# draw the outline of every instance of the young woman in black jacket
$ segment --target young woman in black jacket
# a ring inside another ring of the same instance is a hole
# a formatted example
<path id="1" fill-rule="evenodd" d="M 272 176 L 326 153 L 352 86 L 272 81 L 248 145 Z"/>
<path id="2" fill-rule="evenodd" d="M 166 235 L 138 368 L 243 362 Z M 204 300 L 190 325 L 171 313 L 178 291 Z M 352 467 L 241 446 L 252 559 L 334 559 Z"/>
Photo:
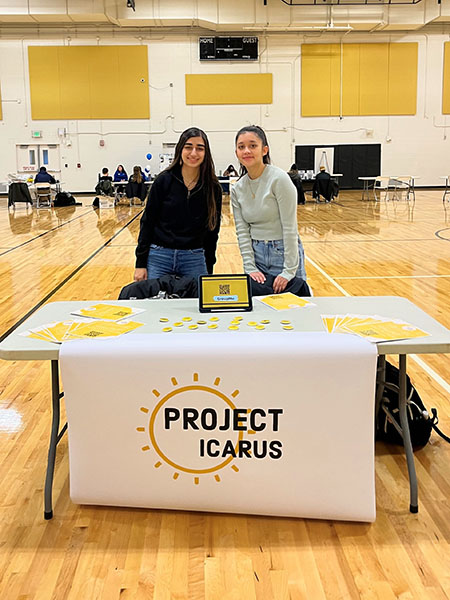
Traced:
<path id="1" fill-rule="evenodd" d="M 182 276 L 196 276 L 212 272 L 215 261 L 215 254 L 220 224 L 222 193 L 216 175 L 207 136 L 202 130 L 192 127 L 182 133 L 176 147 L 174 159 L 170 166 L 158 176 L 152 186 L 141 222 L 136 255 L 135 281 L 157 278 L 167 274 L 174 274 Z"/>

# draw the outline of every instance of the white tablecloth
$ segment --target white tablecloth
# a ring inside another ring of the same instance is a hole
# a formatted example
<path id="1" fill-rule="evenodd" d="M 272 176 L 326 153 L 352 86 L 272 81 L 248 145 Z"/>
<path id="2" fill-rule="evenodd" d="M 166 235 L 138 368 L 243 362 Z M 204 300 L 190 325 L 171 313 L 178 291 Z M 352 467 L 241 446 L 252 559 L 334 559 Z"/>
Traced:
<path id="1" fill-rule="evenodd" d="M 230 332 L 216 333 L 188 335 L 166 334 L 131 335 L 111 340 L 87 340 L 64 343 L 60 351 L 61 367 L 69 427 L 70 484 L 72 501 L 79 503 L 368 521 L 375 520 L 374 459 L 374 415 L 376 346 L 354 336 L 319 333 Z"/>

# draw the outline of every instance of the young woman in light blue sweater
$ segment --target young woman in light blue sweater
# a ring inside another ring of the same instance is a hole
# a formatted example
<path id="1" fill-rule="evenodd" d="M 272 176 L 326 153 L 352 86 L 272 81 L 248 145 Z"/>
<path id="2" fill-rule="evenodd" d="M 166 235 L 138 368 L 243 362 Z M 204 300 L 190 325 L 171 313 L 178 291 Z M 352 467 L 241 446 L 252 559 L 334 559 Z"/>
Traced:
<path id="1" fill-rule="evenodd" d="M 269 148 L 265 132 L 259 126 L 245 126 L 236 135 L 236 155 L 241 165 L 241 177 L 231 190 L 231 198 L 239 245 L 244 265 L 244 270 L 251 278 L 260 283 L 264 283 L 266 274 L 275 275 L 273 289 L 275 293 L 283 292 L 290 280 L 297 276 L 306 281 L 306 274 L 304 266 L 304 251 L 298 234 L 297 217 L 297 192 L 289 176 L 282 170 L 270 164 Z"/>

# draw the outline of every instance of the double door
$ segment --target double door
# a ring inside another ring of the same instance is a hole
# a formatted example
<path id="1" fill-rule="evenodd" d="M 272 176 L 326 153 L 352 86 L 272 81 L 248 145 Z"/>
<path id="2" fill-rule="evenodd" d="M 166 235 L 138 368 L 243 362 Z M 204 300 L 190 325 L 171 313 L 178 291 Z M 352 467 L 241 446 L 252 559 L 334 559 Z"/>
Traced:
<path id="1" fill-rule="evenodd" d="M 17 172 L 21 173 L 28 172 L 33 174 L 37 173 L 42 166 L 52 173 L 60 173 L 60 151 L 59 144 L 20 144 L 16 146 L 16 160 Z"/>

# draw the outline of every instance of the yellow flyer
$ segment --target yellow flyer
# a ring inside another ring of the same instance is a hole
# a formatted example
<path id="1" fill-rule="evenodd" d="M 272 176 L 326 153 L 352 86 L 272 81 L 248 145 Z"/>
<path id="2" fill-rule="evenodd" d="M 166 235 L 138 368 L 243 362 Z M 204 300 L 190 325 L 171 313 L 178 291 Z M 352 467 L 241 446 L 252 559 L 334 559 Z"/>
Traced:
<path id="1" fill-rule="evenodd" d="M 93 305 L 86 308 L 82 308 L 72 313 L 74 315 L 97 319 L 106 320 L 117 321 L 122 319 L 131 317 L 144 311 L 146 309 L 140 309 L 122 305 L 108 304 L 101 303 L 99 304 Z"/>
<path id="2" fill-rule="evenodd" d="M 133 322 L 121 323 L 106 321 L 93 321 L 95 322 L 83 323 L 78 323 L 66 333 L 65 340 L 91 338 L 98 338 L 115 337 L 131 331 L 143 325 L 142 323 Z"/>
<path id="3" fill-rule="evenodd" d="M 92 319 L 88 321 L 74 321 L 54 322 L 20 333 L 24 336 L 56 343 L 78 339 L 108 338 L 122 335 L 134 330 L 143 325 L 143 323 L 131 321 L 122 322 L 106 321 L 101 321 Z"/>
<path id="4" fill-rule="evenodd" d="M 375 342 L 408 339 L 429 336 L 428 332 L 424 331 L 409 323 L 396 319 L 387 318 L 377 315 L 366 315 L 349 314 L 345 315 L 322 315 L 322 320 L 326 328 L 329 333 L 354 334 Z"/>
<path id="5" fill-rule="evenodd" d="M 290 292 L 276 294 L 265 296 L 257 297 L 256 299 L 273 309 L 278 310 L 287 310 L 297 308 L 301 308 L 309 306 L 315 306 L 312 302 L 305 298 L 300 297 Z"/>

